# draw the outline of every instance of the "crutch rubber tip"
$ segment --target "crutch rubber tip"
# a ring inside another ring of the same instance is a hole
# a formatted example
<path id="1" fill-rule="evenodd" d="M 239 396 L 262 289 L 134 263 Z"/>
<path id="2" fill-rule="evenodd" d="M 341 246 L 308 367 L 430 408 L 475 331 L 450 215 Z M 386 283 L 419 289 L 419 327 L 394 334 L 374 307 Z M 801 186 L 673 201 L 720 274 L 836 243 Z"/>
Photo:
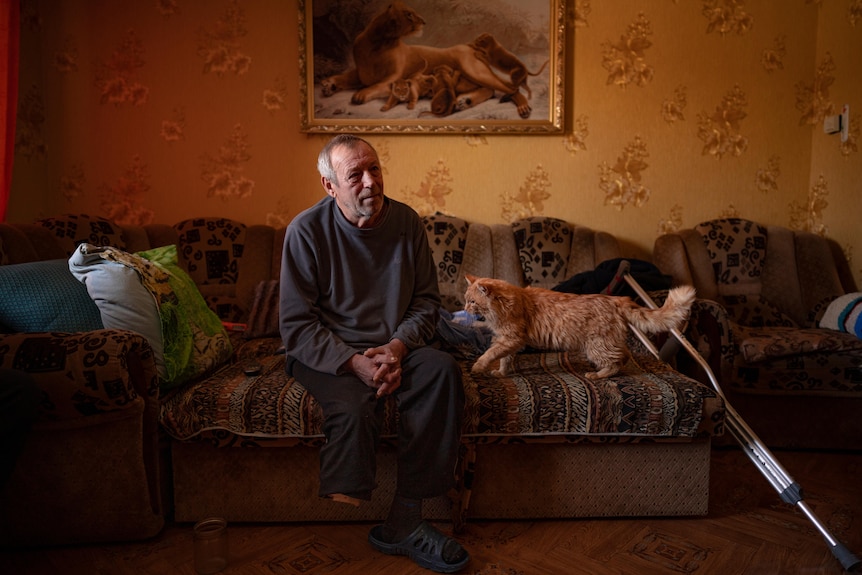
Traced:
<path id="1" fill-rule="evenodd" d="M 832 553 L 839 561 L 846 571 L 855 571 L 862 565 L 862 561 L 843 545 L 840 542 L 832 547 Z"/>

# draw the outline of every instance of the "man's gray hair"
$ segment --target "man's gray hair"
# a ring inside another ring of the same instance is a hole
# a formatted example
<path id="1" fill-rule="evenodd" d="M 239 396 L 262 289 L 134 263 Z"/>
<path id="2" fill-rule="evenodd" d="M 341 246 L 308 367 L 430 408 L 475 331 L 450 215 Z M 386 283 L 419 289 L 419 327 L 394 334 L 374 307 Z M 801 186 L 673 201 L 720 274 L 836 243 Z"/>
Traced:
<path id="1" fill-rule="evenodd" d="M 338 184 L 336 172 L 332 165 L 331 156 L 333 150 L 337 147 L 344 146 L 349 149 L 353 149 L 362 143 L 366 145 L 376 153 L 375 148 L 367 141 L 357 136 L 350 134 L 339 134 L 331 139 L 324 147 L 319 154 L 317 164 L 317 168 L 320 175 L 334 184 Z"/>

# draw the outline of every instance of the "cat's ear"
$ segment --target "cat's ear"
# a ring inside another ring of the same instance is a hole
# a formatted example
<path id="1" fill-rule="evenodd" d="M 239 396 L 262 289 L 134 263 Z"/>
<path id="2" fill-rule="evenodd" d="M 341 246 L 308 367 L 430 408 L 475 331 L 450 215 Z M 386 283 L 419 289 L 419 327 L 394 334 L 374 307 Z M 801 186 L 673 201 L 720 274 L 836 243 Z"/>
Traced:
<path id="1" fill-rule="evenodd" d="M 478 278 L 477 277 L 470 274 L 465 274 L 465 279 L 467 283 L 468 286 L 472 285 Z"/>

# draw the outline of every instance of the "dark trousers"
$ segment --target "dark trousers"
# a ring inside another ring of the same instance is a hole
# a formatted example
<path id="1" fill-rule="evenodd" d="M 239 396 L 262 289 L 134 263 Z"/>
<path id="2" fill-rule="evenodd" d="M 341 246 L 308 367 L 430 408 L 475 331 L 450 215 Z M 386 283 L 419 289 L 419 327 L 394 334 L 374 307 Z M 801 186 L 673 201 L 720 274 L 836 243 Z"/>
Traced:
<path id="1" fill-rule="evenodd" d="M 397 492 L 404 497 L 423 499 L 443 495 L 452 487 L 459 446 L 464 403 L 464 396 L 460 369 L 453 357 L 444 351 L 425 346 L 410 352 L 402 361 L 402 385 L 393 393 L 399 414 Z M 376 484 L 376 451 L 379 444 L 385 398 L 376 399 L 376 391 L 351 374 L 333 375 L 316 371 L 289 357 L 286 370 L 306 388 L 322 407 L 326 442 L 320 452 L 320 496 L 326 496 L 339 493 L 368 501 Z"/>

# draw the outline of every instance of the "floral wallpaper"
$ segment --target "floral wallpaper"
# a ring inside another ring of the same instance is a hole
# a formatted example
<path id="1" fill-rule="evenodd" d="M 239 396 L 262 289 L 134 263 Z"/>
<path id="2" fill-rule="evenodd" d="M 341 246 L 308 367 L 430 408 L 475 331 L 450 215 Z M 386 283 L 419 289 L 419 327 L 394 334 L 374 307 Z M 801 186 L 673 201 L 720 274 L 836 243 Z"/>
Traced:
<path id="1" fill-rule="evenodd" d="M 858 283 L 862 285 L 862 235 L 858 234 L 862 171 L 859 143 L 862 135 L 862 0 L 531 0 L 563 3 L 566 15 L 565 86 L 565 129 L 562 134 L 528 135 L 368 134 L 383 159 L 387 193 L 423 213 L 448 212 L 476 222 L 499 223 L 530 215 L 550 215 L 615 234 L 631 257 L 648 259 L 656 236 L 718 217 L 737 216 L 834 237 L 845 249 Z M 298 212 L 318 200 L 323 193 L 315 167 L 316 157 L 327 136 L 300 132 L 299 64 L 302 57 L 297 0 L 21 0 L 21 60 L 15 163 L 8 219 L 20 222 L 64 212 L 92 212 L 125 224 L 172 223 L 198 215 L 228 216 L 248 224 L 286 225 Z M 824 134 L 823 121 L 846 105 L 850 107 L 849 138 Z M 462 9 L 457 0 L 405 0 L 421 15 Z M 308 0 L 323 9 L 336 4 L 364 13 L 386 4 L 388 0 Z"/>

